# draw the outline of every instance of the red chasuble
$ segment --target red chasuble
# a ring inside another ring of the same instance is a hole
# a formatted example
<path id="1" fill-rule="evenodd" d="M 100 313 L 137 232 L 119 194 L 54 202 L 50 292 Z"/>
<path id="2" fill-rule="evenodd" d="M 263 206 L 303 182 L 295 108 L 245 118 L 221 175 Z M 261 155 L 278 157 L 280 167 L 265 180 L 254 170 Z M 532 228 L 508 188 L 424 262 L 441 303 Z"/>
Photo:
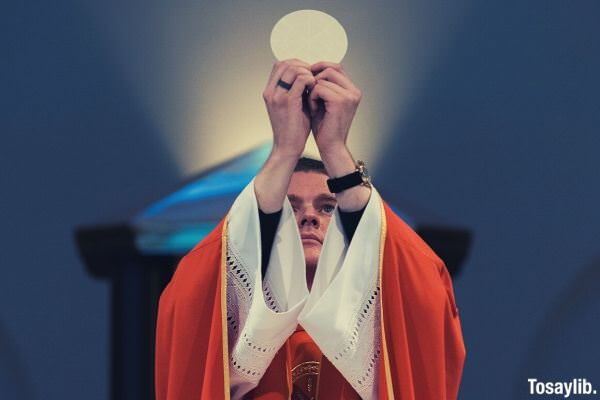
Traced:
<path id="1" fill-rule="evenodd" d="M 418 235 L 384 204 L 384 213 L 381 236 L 380 274 L 382 325 L 382 355 L 378 385 L 379 399 L 426 400 L 456 399 L 466 354 L 450 276 L 444 264 Z M 157 321 L 155 370 L 156 400 L 229 399 L 229 391 L 225 283 L 226 272 L 223 252 L 226 235 L 223 222 L 181 260 L 172 279 L 161 295 Z M 357 395 L 333 365 L 321 354 L 317 347 L 303 330 L 297 330 L 276 355 L 259 384 L 247 397 L 264 400 L 290 399 L 295 390 L 317 390 L 316 399 L 357 399 Z M 307 382 L 315 370 L 317 359 L 319 363 L 318 389 Z"/>
<path id="2" fill-rule="evenodd" d="M 360 396 L 356 392 L 337 370 L 322 354 L 318 347 L 302 327 L 300 325 L 286 342 L 266 371 L 257 388 L 248 394 L 248 398 L 259 400 L 310 400 L 323 399 L 360 400 Z"/>

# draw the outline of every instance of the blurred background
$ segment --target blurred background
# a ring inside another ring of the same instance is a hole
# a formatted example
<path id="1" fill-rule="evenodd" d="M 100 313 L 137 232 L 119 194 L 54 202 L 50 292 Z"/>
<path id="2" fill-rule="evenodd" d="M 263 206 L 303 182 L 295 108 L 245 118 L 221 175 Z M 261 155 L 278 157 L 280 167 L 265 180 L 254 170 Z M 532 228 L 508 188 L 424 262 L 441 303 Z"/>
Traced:
<path id="1" fill-rule="evenodd" d="M 251 1 L 241 2 L 77 1 L 12 1 L 3 5 L 1 75 L 0 205 L 0 399 L 115 399 L 111 389 L 111 319 L 114 311 L 109 280 L 92 277 L 80 255 L 73 233 L 80 226 L 127 224 L 153 203 L 175 191 L 196 174 L 266 143 L 271 132 L 261 94 L 274 60 L 269 45 L 270 30 L 279 18 L 296 9 L 317 8 L 337 18 L 348 32 L 349 50 L 343 64 L 364 95 L 348 141 L 356 158 L 367 159 L 376 186 L 388 202 L 431 223 L 468 228 L 472 234 L 471 251 L 454 283 L 467 350 L 460 399 L 529 399 L 527 378 L 551 381 L 586 377 L 600 391 L 600 290 L 600 95 L 600 4 L 596 1 L 417 1 Z"/>

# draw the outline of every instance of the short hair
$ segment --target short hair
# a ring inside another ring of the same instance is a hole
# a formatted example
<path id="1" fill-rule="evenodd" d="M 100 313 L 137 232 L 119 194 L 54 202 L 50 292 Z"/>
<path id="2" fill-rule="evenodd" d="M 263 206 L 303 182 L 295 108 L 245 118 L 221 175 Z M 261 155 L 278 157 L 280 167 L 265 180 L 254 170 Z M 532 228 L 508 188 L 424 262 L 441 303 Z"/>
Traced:
<path id="1" fill-rule="evenodd" d="M 327 175 L 327 173 L 323 162 L 319 160 L 307 157 L 301 157 L 298 161 L 295 167 L 294 172 L 314 172 L 321 173 Z"/>

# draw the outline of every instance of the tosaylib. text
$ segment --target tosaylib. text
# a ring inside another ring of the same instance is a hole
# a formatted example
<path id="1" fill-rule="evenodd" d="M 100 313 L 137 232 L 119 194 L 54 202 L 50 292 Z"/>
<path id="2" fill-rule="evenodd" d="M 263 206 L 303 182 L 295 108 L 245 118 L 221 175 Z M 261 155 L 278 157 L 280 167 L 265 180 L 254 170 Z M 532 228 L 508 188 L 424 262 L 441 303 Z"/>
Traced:
<path id="1" fill-rule="evenodd" d="M 573 395 L 593 395 L 597 393 L 597 390 L 593 388 L 592 383 L 583 378 L 577 378 L 567 382 L 544 382 L 534 378 L 528 378 L 530 395 L 561 395 L 567 398 Z"/>

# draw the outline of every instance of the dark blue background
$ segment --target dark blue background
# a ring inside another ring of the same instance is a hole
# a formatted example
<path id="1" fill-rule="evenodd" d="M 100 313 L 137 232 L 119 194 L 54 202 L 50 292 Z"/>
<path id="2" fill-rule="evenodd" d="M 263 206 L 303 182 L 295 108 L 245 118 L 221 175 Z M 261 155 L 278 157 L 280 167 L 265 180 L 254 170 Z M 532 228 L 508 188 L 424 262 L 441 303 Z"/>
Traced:
<path id="1" fill-rule="evenodd" d="M 527 2 L 473 1 L 434 67 L 419 86 L 420 92 L 407 117 L 401 118 L 395 129 L 403 135 L 389 135 L 384 151 L 376 162 L 376 182 L 387 201 L 400 204 L 409 196 L 418 206 L 444 216 L 448 223 L 469 227 L 474 231 L 473 250 L 455 286 L 468 353 L 460 399 L 527 399 L 527 378 L 567 380 L 586 377 L 600 389 L 600 346 L 597 339 L 600 328 L 600 163 L 597 158 L 600 145 L 600 2 L 547 0 Z M 0 399 L 108 399 L 109 337 L 108 286 L 87 276 L 75 250 L 71 232 L 76 225 L 128 218 L 143 205 L 174 188 L 185 178 L 167 151 L 115 63 L 112 50 L 91 19 L 90 8 L 67 0 L 55 2 L 12 2 L 2 6 L 0 80 L 0 130 L 0 232 L 2 277 L 0 287 Z M 422 8 L 435 12 L 436 4 L 423 3 Z M 108 2 L 106 6 L 118 10 L 119 2 Z"/>

